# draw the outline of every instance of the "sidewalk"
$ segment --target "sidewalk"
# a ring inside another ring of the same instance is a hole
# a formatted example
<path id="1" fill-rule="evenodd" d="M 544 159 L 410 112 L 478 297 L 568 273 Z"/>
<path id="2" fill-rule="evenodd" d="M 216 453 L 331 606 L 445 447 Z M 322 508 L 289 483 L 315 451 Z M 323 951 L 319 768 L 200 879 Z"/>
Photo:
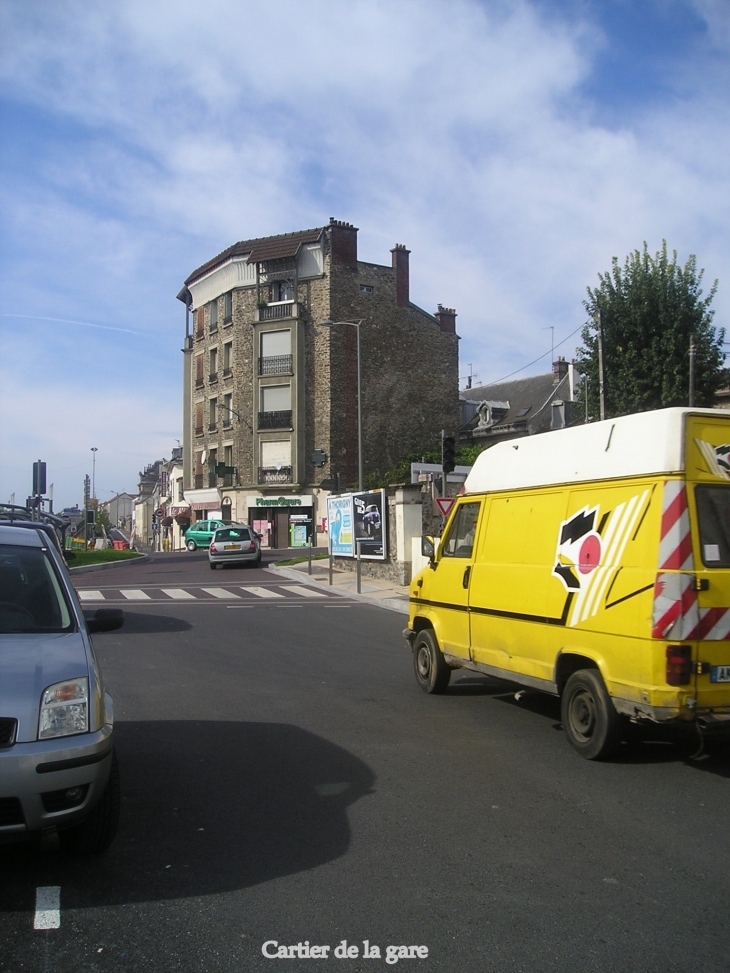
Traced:
<path id="1" fill-rule="evenodd" d="M 409 588 L 386 580 L 363 575 L 360 595 L 356 590 L 356 572 L 334 570 L 332 588 L 328 584 L 329 558 L 318 560 L 312 560 L 312 575 L 308 574 L 308 561 L 295 565 L 283 566 L 269 565 L 266 570 L 299 582 L 329 589 L 335 593 L 407 615 L 409 610 Z"/>

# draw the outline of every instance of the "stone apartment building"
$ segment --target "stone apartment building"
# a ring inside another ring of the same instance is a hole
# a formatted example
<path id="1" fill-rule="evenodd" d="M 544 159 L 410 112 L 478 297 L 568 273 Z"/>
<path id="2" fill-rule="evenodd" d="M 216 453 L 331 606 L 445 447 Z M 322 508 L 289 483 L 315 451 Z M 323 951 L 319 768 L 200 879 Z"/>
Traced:
<path id="1" fill-rule="evenodd" d="M 408 249 L 395 245 L 390 266 L 359 261 L 356 226 L 331 219 L 326 227 L 238 242 L 193 271 L 177 297 L 186 304 L 186 334 L 184 350 L 184 496 L 193 520 L 215 514 L 258 525 L 270 546 L 288 547 L 288 528 L 293 517 L 316 523 L 326 514 L 317 504 L 323 493 L 356 485 L 358 476 L 357 374 L 357 328 L 336 322 L 360 321 L 364 473 L 386 470 L 410 451 L 436 447 L 443 427 L 455 433 L 459 424 L 458 379 L 458 343 L 454 310 L 440 306 L 433 315 L 410 302 Z"/>

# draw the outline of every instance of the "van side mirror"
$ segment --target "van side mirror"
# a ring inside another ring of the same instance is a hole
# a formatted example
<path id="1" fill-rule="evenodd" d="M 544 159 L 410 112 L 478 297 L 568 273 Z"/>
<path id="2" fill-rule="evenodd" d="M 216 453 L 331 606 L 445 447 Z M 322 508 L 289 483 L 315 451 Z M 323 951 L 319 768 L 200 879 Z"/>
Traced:
<path id="1" fill-rule="evenodd" d="M 421 552 L 422 556 L 427 557 L 432 564 L 435 559 L 435 545 L 434 538 L 429 535 L 427 536 L 423 536 L 421 540 Z"/>
<path id="2" fill-rule="evenodd" d="M 68 550 L 63 551 L 64 558 L 66 562 L 70 562 L 76 559 L 77 556 L 75 552 Z"/>

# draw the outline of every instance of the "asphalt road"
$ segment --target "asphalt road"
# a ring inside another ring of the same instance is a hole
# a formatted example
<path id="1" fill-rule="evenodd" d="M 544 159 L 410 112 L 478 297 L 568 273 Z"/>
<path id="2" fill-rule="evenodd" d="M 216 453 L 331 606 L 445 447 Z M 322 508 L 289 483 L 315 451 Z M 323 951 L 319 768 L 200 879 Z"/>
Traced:
<path id="1" fill-rule="evenodd" d="M 0 969 L 44 973 L 214 971 L 380 970 L 663 973 L 730 969 L 728 809 L 730 805 L 730 748 L 716 740 L 697 758 L 697 737 L 660 730 L 643 733 L 611 763 L 589 763 L 572 754 L 563 737 L 557 701 L 468 673 L 457 674 L 447 695 L 429 698 L 416 687 L 400 615 L 325 592 L 310 597 L 263 569 L 209 571 L 204 553 L 163 558 L 75 578 L 79 589 L 102 592 L 104 603 L 125 602 L 126 626 L 94 640 L 116 707 L 116 731 L 123 790 L 122 822 L 116 842 L 103 858 L 78 861 L 54 848 L 0 850 Z M 60 887 L 60 927 L 33 929 L 37 888 Z M 265 943 L 330 945 L 328 959 L 267 959 L 261 953 Z M 429 957 L 386 962 L 387 946 L 426 946 Z M 360 955 L 340 960 L 332 954 L 343 939 Z M 381 958 L 362 958 L 363 940 L 380 947 Z"/>

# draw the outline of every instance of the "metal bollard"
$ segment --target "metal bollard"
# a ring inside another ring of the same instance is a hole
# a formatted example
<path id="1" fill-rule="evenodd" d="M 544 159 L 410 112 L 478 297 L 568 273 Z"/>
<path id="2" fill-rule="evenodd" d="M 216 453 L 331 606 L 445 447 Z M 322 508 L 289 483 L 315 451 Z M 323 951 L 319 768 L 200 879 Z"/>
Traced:
<path id="1" fill-rule="evenodd" d="M 358 539 L 357 544 L 356 586 L 356 590 L 359 595 L 361 592 L 361 544 L 362 542 Z"/>
<path id="2" fill-rule="evenodd" d="M 330 551 L 328 561 L 328 565 L 329 585 L 332 586 L 333 584 L 333 555 Z"/>
<path id="3" fill-rule="evenodd" d="M 310 543 L 308 549 L 308 575 L 312 575 L 312 543 L 310 537 Z"/>

